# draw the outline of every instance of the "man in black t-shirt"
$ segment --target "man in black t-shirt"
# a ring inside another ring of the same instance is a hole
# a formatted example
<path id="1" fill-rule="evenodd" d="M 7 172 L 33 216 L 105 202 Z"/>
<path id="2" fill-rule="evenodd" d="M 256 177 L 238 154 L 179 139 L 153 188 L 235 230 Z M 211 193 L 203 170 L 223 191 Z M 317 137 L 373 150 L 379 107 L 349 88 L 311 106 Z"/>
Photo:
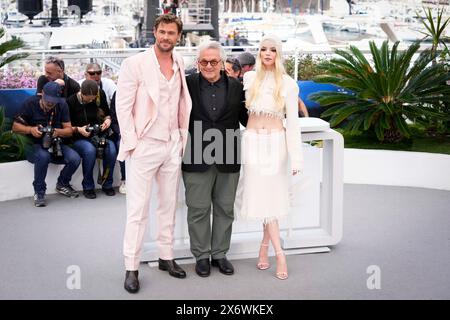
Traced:
<path id="1" fill-rule="evenodd" d="M 45 84 L 51 81 L 57 82 L 61 87 L 61 96 L 65 99 L 76 93 L 80 90 L 80 86 L 77 81 L 71 78 L 66 74 L 64 73 L 65 69 L 64 61 L 58 58 L 54 57 L 48 57 L 45 62 L 45 75 L 41 75 L 38 79 L 37 84 L 37 95 L 42 95 L 42 90 Z"/>
<path id="2" fill-rule="evenodd" d="M 63 144 L 60 138 L 70 137 L 72 134 L 72 128 L 67 104 L 60 96 L 61 87 L 55 82 L 49 82 L 43 88 L 43 96 L 33 96 L 27 99 L 23 104 L 20 112 L 14 120 L 12 129 L 14 132 L 32 136 L 33 144 L 32 149 L 27 152 L 27 159 L 34 164 L 34 178 L 33 185 L 35 193 L 34 198 L 35 207 L 42 207 L 46 205 L 45 197 L 46 187 L 45 179 L 47 172 L 49 163 L 65 164 L 58 178 L 56 189 L 57 192 L 72 198 L 78 197 L 78 194 L 69 184 L 73 174 L 77 169 L 81 160 L 78 154 L 69 147 Z M 49 132 L 42 132 L 45 128 Z M 57 153 L 62 152 L 62 155 Z"/>

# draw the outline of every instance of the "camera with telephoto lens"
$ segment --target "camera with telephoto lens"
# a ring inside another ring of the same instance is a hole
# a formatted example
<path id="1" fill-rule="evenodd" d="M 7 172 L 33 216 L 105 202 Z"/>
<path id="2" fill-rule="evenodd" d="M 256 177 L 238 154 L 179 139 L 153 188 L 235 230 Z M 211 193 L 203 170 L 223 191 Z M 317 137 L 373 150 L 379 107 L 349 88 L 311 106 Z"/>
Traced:
<path id="1" fill-rule="evenodd" d="M 48 151 L 57 157 L 62 157 L 63 155 L 61 145 L 62 142 L 60 137 L 53 137 L 53 135 L 55 128 L 49 125 L 45 126 L 47 127 L 39 127 L 39 131 L 43 134 L 42 141 L 42 146 L 44 149 L 48 149 Z"/>
<path id="2" fill-rule="evenodd" d="M 101 127 L 98 123 L 94 125 L 86 127 L 86 131 L 91 133 L 91 137 L 90 139 L 91 143 L 95 146 L 96 150 L 96 158 L 101 159 L 105 158 L 104 157 L 106 145 L 106 133 L 101 132 Z"/>
<path id="3" fill-rule="evenodd" d="M 54 128 L 51 126 L 47 125 L 46 127 L 39 127 L 38 130 L 43 134 L 42 137 L 42 145 L 44 149 L 49 149 L 51 146 L 53 140 L 53 136 Z"/>

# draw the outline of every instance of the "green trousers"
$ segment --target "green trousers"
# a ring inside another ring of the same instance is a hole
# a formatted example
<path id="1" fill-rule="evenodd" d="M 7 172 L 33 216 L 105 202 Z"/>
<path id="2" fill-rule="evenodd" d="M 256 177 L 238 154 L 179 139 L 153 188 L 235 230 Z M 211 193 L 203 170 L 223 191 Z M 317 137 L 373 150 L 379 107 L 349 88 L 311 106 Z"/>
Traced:
<path id="1" fill-rule="evenodd" d="M 211 166 L 206 172 L 183 172 L 183 178 L 185 186 L 185 196 L 188 209 L 187 217 L 190 240 L 190 248 L 192 253 L 197 260 L 209 258 L 218 259 L 224 258 L 229 249 L 232 230 L 232 224 L 234 220 L 234 204 L 239 177 L 239 172 L 235 173 L 220 173 L 215 166 Z M 212 206 L 212 224 L 211 221 L 211 204 Z"/>

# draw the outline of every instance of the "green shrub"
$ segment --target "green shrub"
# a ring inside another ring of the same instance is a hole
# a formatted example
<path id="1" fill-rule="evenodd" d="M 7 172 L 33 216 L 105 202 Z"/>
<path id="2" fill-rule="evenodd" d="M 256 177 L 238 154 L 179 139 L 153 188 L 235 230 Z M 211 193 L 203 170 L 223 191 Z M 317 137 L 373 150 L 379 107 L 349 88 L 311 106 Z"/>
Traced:
<path id="1" fill-rule="evenodd" d="M 298 80 L 312 80 L 316 76 L 324 73 L 324 70 L 321 68 L 327 60 L 326 58 L 318 57 L 314 57 L 310 54 L 300 54 L 298 58 L 298 72 L 297 76 Z M 285 65 L 286 71 L 289 75 L 294 75 L 295 69 L 295 56 L 291 56 L 285 61 Z"/>
<path id="2" fill-rule="evenodd" d="M 386 40 L 379 49 L 372 40 L 370 47 L 372 64 L 371 64 L 356 46 L 350 46 L 348 50 L 336 50 L 337 58 L 333 58 L 327 63 L 328 75 L 319 75 L 313 79 L 318 82 L 330 83 L 349 90 L 349 92 L 321 92 L 311 95 L 310 99 L 329 107 L 321 116 L 330 118 L 330 124 L 335 127 L 345 121 L 344 130 L 349 133 L 357 135 L 364 131 L 372 131 L 380 141 L 397 142 L 410 137 L 410 130 L 406 120 L 422 118 L 448 120 L 448 114 L 443 113 L 439 106 L 450 101 L 450 86 L 444 84 L 450 79 L 450 75 L 443 64 L 431 64 L 436 56 L 433 52 L 425 50 L 413 63 L 413 57 L 418 51 L 420 44 L 415 42 L 406 50 L 402 52 L 397 51 L 398 41 L 390 49 Z"/>
<path id="3" fill-rule="evenodd" d="M 27 148 L 31 146 L 31 139 L 25 135 L 13 133 L 11 130 L 12 121 L 5 116 L 4 108 L 0 106 L 0 163 L 5 162 L 17 161 L 25 159 L 25 153 Z"/>

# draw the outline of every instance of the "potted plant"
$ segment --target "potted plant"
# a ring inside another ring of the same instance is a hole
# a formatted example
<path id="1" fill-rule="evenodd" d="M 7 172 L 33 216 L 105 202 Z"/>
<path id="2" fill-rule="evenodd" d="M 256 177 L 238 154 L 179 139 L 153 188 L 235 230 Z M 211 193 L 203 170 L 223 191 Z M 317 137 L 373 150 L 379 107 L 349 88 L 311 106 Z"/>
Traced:
<path id="1" fill-rule="evenodd" d="M 326 63 L 327 75 L 320 75 L 315 77 L 315 81 L 334 84 L 348 90 L 343 92 L 320 92 L 313 94 L 310 98 L 318 103 L 329 107 L 321 116 L 330 117 L 330 124 L 335 127 L 345 121 L 344 130 L 352 134 L 359 134 L 365 131 L 373 132 L 380 141 L 397 142 L 410 136 L 410 129 L 406 120 L 425 116 L 433 118 L 443 118 L 447 116 L 432 106 L 450 101 L 450 87 L 444 83 L 450 79 L 450 75 L 442 64 L 431 64 L 436 55 L 430 50 L 424 50 L 414 62 L 413 56 L 418 53 L 420 43 L 414 43 L 406 50 L 400 53 L 397 49 L 400 42 L 396 42 L 391 49 L 386 40 L 379 49 L 372 40 L 370 47 L 372 62 L 368 60 L 356 46 L 350 46 L 348 50 L 336 50 L 337 57 Z"/>

